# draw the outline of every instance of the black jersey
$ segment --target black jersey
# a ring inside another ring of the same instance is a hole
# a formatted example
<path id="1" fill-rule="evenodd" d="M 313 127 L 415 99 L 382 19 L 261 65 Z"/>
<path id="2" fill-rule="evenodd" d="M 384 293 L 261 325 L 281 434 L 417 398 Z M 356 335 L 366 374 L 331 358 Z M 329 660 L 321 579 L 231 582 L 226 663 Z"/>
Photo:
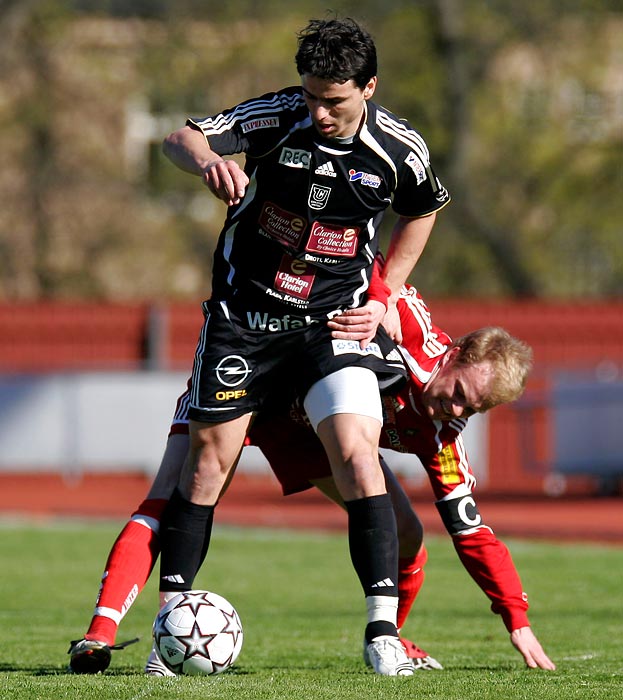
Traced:
<path id="1" fill-rule="evenodd" d="M 427 215 L 443 207 L 450 199 L 431 169 L 426 143 L 408 124 L 380 106 L 367 101 L 365 121 L 352 143 L 323 139 L 313 125 L 300 87 L 291 87 L 244 102 L 213 117 L 187 121 L 190 126 L 202 130 L 212 150 L 221 155 L 246 154 L 245 171 L 250 181 L 243 202 L 229 208 L 214 258 L 212 299 L 225 301 L 247 311 L 249 326 L 271 325 L 269 321 L 292 315 L 311 320 L 325 319 L 337 312 L 363 304 L 378 246 L 379 227 L 384 211 L 391 205 L 400 216 L 415 217 Z"/>

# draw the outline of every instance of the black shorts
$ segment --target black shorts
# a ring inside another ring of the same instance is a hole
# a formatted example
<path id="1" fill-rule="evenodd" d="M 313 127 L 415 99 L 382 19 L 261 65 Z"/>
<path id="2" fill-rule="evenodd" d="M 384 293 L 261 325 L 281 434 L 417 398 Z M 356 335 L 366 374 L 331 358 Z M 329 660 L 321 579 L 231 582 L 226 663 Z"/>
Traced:
<path id="1" fill-rule="evenodd" d="M 246 414 L 279 405 L 289 405 L 296 396 L 303 397 L 316 381 L 347 366 L 364 366 L 375 372 L 381 387 L 406 382 L 407 371 L 401 354 L 381 327 L 373 343 L 361 351 L 358 341 L 344 341 L 333 339 L 325 321 L 312 322 L 292 329 L 275 331 L 250 329 L 243 313 L 235 313 L 222 302 L 209 301 L 204 303 L 205 322 L 201 332 L 194 361 L 190 399 L 189 418 L 196 421 L 219 423 L 229 421 Z"/>

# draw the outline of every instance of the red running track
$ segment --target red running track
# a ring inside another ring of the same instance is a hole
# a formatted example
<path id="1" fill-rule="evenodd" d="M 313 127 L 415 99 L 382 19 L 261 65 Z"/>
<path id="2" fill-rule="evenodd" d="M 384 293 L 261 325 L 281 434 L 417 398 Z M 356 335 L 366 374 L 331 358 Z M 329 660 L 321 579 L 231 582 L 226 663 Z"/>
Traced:
<path id="1" fill-rule="evenodd" d="M 62 517 L 88 517 L 125 520 L 144 498 L 151 480 L 143 475 L 120 474 L 90 475 L 68 480 L 57 474 L 34 474 L 0 474 L 0 516 L 44 519 Z M 623 545 L 623 498 L 583 498 L 578 496 L 561 498 L 533 497 L 496 498 L 484 495 L 479 498 L 479 507 L 485 521 L 499 536 L 564 541 L 596 542 Z M 217 509 L 216 522 L 220 524 L 274 528 L 345 530 L 346 518 L 343 511 L 313 490 L 284 498 L 275 480 L 271 477 L 238 474 Z M 443 527 L 432 500 L 427 500 L 425 490 L 412 492 L 412 501 L 428 534 L 444 533 Z"/>

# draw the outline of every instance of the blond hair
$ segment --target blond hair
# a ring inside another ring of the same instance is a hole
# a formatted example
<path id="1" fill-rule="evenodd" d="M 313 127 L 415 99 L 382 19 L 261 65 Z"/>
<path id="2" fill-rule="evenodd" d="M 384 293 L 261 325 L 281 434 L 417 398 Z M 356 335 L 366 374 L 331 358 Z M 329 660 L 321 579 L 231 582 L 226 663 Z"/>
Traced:
<path id="1" fill-rule="evenodd" d="M 451 347 L 458 347 L 459 351 L 455 357 L 455 362 L 460 365 L 472 365 L 485 362 L 489 363 L 493 372 L 493 376 L 489 392 L 482 405 L 481 413 L 500 404 L 513 401 L 520 397 L 524 390 L 528 375 L 532 368 L 532 350 L 528 344 L 512 336 L 504 328 L 492 326 L 479 329 L 471 332 L 455 340 Z"/>

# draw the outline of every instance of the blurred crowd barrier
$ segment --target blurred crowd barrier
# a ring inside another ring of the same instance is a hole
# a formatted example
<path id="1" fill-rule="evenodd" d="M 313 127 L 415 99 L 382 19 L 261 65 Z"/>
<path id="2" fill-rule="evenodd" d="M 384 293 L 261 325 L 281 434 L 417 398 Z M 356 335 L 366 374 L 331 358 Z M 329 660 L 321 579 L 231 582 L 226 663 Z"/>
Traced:
<path id="1" fill-rule="evenodd" d="M 177 396 L 184 390 L 202 320 L 200 304 L 81 304 L 44 303 L 0 305 L 0 471 L 57 469 L 71 472 L 133 470 L 152 472 L 157 469 Z M 623 431 L 619 427 L 623 413 L 623 302 L 598 303 L 435 300 L 429 304 L 435 323 L 455 337 L 484 325 L 500 325 L 533 347 L 535 366 L 523 399 L 471 420 L 465 438 L 481 492 L 510 495 L 619 492 L 623 473 Z M 391 462 L 414 488 L 425 487 L 425 479 L 416 459 L 387 453 Z M 242 469 L 267 472 L 268 466 L 257 449 L 246 449 Z"/>

